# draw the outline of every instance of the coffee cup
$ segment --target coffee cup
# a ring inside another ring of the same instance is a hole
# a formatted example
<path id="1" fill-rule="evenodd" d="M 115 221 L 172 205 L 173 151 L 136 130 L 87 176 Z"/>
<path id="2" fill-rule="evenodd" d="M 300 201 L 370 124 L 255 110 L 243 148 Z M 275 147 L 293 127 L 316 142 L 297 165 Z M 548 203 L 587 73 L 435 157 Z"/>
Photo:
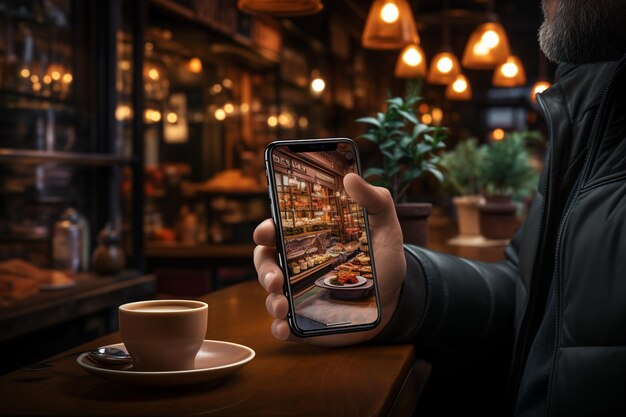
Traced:
<path id="1" fill-rule="evenodd" d="M 189 300 L 154 300 L 129 303 L 119 306 L 119 326 L 122 340 L 133 360 L 133 369 L 140 371 L 170 371 L 194 369 L 196 356 L 202 345 L 206 333 L 208 317 L 208 305 L 202 302 Z"/>

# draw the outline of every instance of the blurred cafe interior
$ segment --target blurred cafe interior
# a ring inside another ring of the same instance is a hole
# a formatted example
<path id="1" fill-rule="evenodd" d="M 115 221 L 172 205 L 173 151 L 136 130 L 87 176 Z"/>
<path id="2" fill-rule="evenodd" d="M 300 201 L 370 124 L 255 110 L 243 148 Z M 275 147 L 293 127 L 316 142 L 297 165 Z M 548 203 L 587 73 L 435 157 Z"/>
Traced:
<path id="1" fill-rule="evenodd" d="M 0 0 L 0 342 L 10 361 L 2 359 L 0 373 L 9 372 L 117 330 L 117 306 L 130 301 L 153 298 L 195 298 L 257 279 L 252 260 L 254 227 L 270 216 L 263 156 L 264 147 L 274 139 L 348 137 L 358 142 L 362 168 L 406 169 L 411 179 L 394 196 L 398 205 L 421 203 L 418 219 L 411 218 L 402 226 L 405 238 L 439 251 L 487 261 L 503 260 L 503 248 L 524 218 L 544 158 L 547 128 L 535 96 L 553 81 L 555 68 L 538 49 L 536 34 L 542 18 L 539 4 L 518 0 L 300 0 L 296 1 L 212 0 Z M 296 275 L 331 261 L 331 245 L 359 245 L 359 236 L 349 236 L 363 219 L 333 222 L 329 210 L 351 209 L 346 196 L 335 196 L 335 178 L 309 177 L 285 165 L 278 184 L 293 215 L 293 235 L 326 233 L 327 244 L 294 260 L 290 267 Z M 399 100 L 412 103 L 405 121 L 417 131 L 408 159 L 421 164 L 413 167 L 398 155 L 387 154 L 375 121 Z M 398 31 L 385 33 L 380 22 L 398 23 Z M 374 184 L 384 184 L 372 172 L 365 177 Z"/>

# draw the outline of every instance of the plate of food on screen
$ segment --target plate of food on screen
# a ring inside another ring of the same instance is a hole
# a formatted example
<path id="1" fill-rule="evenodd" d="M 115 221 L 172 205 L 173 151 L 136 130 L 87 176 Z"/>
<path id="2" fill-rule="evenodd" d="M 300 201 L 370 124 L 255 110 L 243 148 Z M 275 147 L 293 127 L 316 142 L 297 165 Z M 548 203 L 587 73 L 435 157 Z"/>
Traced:
<path id="1" fill-rule="evenodd" d="M 357 275 L 353 273 L 344 272 L 340 272 L 336 275 L 331 275 L 325 278 L 323 282 L 327 285 L 332 287 L 347 288 L 357 287 L 363 285 L 368 281 L 364 277 Z"/>

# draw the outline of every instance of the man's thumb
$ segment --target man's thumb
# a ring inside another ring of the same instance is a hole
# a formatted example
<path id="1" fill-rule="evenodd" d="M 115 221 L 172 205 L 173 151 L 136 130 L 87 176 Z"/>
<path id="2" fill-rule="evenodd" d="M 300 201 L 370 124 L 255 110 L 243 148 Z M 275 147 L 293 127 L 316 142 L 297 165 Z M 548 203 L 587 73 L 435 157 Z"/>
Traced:
<path id="1" fill-rule="evenodd" d="M 389 214 L 395 217 L 395 213 L 393 200 L 388 190 L 384 188 L 372 186 L 361 177 L 353 173 L 349 173 L 343 179 L 345 190 L 350 197 L 358 203 L 366 208 L 370 217 L 385 216 Z"/>

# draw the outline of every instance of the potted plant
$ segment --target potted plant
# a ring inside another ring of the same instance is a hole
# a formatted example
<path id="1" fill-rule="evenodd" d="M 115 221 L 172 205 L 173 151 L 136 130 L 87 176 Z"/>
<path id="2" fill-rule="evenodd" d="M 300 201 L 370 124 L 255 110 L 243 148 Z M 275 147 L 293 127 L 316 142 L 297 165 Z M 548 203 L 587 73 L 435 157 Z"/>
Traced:
<path id="1" fill-rule="evenodd" d="M 453 202 L 455 206 L 459 234 L 459 238 L 480 236 L 479 205 L 484 204 L 485 200 L 481 194 L 482 186 L 481 168 L 485 157 L 486 150 L 485 146 L 479 146 L 475 137 L 459 143 L 454 149 L 443 154 L 440 166 L 445 170 L 444 187 L 453 196 Z"/>
<path id="2" fill-rule="evenodd" d="M 510 132 L 503 140 L 492 144 L 488 147 L 482 166 L 482 174 L 486 199 L 486 203 L 480 207 L 480 218 L 481 232 L 486 238 L 495 239 L 511 239 L 518 225 L 516 214 L 516 205 L 512 203 L 512 198 L 518 202 L 533 191 L 537 180 L 537 173 L 531 166 L 529 153 L 526 147 L 526 141 L 537 136 L 537 132 Z"/>
<path id="3" fill-rule="evenodd" d="M 357 122 L 368 125 L 368 131 L 360 137 L 376 144 L 382 156 L 382 166 L 368 168 L 363 175 L 376 185 L 383 186 L 389 190 L 395 203 L 405 242 L 421 245 L 426 245 L 428 234 L 427 220 L 432 210 L 432 205 L 427 203 L 406 203 L 406 194 L 411 183 L 429 173 L 440 181 L 444 178 L 439 168 L 440 158 L 439 151 L 445 147 L 445 128 L 425 125 L 419 122 L 414 108 L 421 99 L 418 85 L 409 85 L 405 97 L 394 97 L 387 100 L 387 108 L 385 112 L 378 112 L 375 117 L 357 118 Z"/>

